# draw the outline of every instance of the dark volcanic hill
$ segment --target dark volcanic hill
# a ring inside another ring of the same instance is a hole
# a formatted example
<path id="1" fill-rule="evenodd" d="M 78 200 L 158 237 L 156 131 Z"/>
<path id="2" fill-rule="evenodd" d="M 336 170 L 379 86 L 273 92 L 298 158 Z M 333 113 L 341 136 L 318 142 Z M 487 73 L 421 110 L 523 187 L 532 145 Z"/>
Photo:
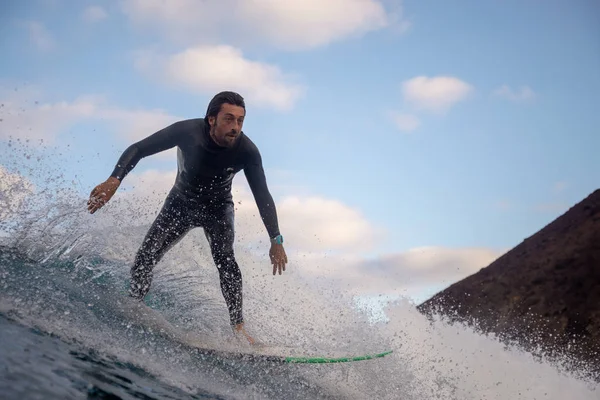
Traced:
<path id="1" fill-rule="evenodd" d="M 515 340 L 530 351 L 537 346 L 542 346 L 542 352 L 548 355 L 568 354 L 578 361 L 584 361 L 592 364 L 592 371 L 596 378 L 600 377 L 600 190 L 597 190 L 558 218 L 480 271 L 452 285 L 417 307 L 427 315 L 437 311 L 453 320 L 474 323 L 483 331 L 495 333 L 503 339 Z"/>

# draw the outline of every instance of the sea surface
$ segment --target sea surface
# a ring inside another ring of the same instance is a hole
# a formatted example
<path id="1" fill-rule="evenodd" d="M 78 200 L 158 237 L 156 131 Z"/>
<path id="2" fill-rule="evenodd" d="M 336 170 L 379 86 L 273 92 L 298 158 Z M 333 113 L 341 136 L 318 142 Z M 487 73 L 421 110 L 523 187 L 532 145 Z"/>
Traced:
<path id="1" fill-rule="evenodd" d="M 0 254 L 0 391 L 4 399 L 307 399 L 600 399 L 600 388 L 581 375 L 564 371 L 560 366 L 505 346 L 490 337 L 479 335 L 465 327 L 429 322 L 408 302 L 394 304 L 387 312 L 389 321 L 374 323 L 350 307 L 326 310 L 340 305 L 330 300 L 320 305 L 316 294 L 303 299 L 302 316 L 293 332 L 266 318 L 255 332 L 265 339 L 270 331 L 276 339 L 272 343 L 286 345 L 294 344 L 300 354 L 329 355 L 352 355 L 393 349 L 394 353 L 379 359 L 342 364 L 285 364 L 201 356 L 160 332 L 134 320 L 124 312 L 127 265 L 75 252 L 72 243 L 50 258 L 36 260 L 14 248 L 1 247 Z M 202 279 L 188 275 L 183 269 L 158 277 L 154 296 L 147 303 L 181 332 L 196 332 L 212 345 L 218 337 L 224 338 L 221 345 L 229 344 L 226 317 L 217 292 L 212 300 L 190 294 L 190 279 L 202 288 Z M 335 314 L 345 314 L 344 318 L 335 319 Z M 332 317 L 336 324 L 324 322 Z M 302 295 L 291 291 L 290 296 Z"/>

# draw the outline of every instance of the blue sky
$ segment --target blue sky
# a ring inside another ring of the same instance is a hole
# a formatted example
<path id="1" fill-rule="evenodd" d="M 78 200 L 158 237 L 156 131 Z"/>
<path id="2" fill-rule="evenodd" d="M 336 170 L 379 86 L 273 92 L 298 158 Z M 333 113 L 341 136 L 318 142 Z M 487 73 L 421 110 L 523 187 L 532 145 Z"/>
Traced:
<path id="1" fill-rule="evenodd" d="M 57 146 L 70 145 L 67 151 L 52 161 L 68 174 L 76 170 L 83 195 L 108 176 L 121 151 L 135 139 L 140 139 L 173 119 L 203 116 L 209 99 L 219 90 L 235 89 L 247 98 L 248 116 L 243 130 L 259 145 L 277 200 L 289 196 L 314 196 L 334 200 L 359 213 L 370 225 L 384 228 L 387 234 L 364 253 L 374 257 L 405 252 L 422 246 L 506 250 L 543 227 L 598 187 L 600 135 L 600 7 L 596 1 L 465 1 L 453 2 L 374 0 L 323 3 L 317 18 L 311 8 L 317 1 L 289 1 L 287 10 L 281 3 L 234 0 L 206 3 L 206 11 L 186 0 L 174 0 L 167 9 L 160 1 L 87 1 L 39 0 L 2 6 L 0 85 L 3 104 L 20 104 L 26 111 L 9 115 L 8 106 L 4 107 L 0 135 L 4 149 L 8 136 L 28 135 L 24 125 L 42 125 L 35 137 Z M 175 158 L 154 158 L 140 162 L 136 173 L 151 169 L 173 171 Z M 126 128 L 138 124 L 147 124 L 147 130 L 125 135 Z M 43 115 L 38 108 L 45 103 L 52 110 Z M 394 116 L 403 115 L 400 124 Z"/>

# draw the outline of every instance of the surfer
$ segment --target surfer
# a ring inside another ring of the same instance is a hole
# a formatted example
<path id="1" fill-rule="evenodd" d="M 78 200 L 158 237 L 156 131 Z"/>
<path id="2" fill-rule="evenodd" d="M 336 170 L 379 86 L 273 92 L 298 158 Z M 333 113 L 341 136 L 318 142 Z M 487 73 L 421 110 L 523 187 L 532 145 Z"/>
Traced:
<path id="1" fill-rule="evenodd" d="M 177 162 L 178 168 L 174 184 L 136 254 L 131 270 L 130 296 L 142 302 L 150 288 L 154 267 L 166 253 L 193 228 L 202 227 L 207 238 L 213 259 L 219 273 L 221 289 L 229 312 L 231 326 L 235 334 L 242 334 L 251 345 L 256 343 L 244 327 L 242 291 L 242 275 L 234 254 L 234 205 L 231 192 L 232 181 L 236 173 L 243 169 L 271 242 L 269 253 L 273 269 L 273 275 L 285 271 L 287 258 L 279 228 L 275 204 L 268 189 L 260 152 L 257 147 L 242 130 L 246 112 L 244 98 L 236 92 L 225 91 L 215 95 L 209 104 L 204 118 L 195 118 L 178 121 L 131 145 L 122 153 L 110 177 L 92 190 L 87 206 L 92 215 L 112 198 L 122 181 L 141 159 L 177 146 Z"/>

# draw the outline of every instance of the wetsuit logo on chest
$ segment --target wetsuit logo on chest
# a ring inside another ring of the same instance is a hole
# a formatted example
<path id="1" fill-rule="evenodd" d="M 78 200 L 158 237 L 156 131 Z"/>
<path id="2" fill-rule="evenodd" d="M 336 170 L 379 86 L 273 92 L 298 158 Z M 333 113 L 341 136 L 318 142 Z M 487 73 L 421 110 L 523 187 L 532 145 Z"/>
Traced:
<path id="1" fill-rule="evenodd" d="M 223 169 L 225 178 L 228 179 L 232 178 L 235 174 L 235 168 L 231 166 L 232 167 L 227 167 Z"/>

